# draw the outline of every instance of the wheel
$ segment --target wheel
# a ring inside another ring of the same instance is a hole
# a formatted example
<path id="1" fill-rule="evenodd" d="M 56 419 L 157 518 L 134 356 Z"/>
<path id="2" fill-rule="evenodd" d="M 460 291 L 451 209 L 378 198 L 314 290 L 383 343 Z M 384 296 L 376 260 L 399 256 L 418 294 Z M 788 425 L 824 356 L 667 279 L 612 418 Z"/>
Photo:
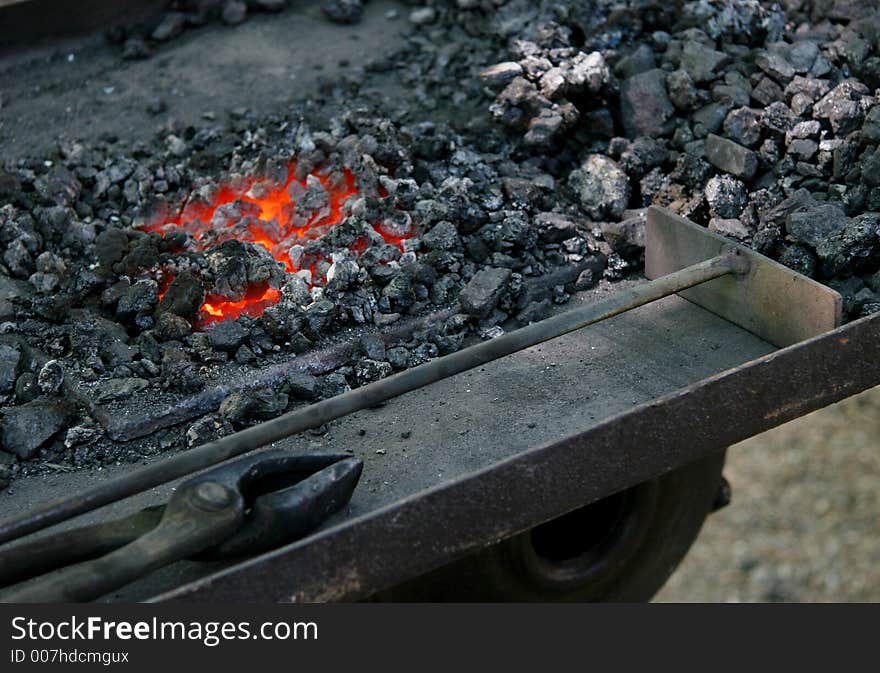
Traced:
<path id="1" fill-rule="evenodd" d="M 372 600 L 391 601 L 591 602 L 596 601 L 632 602 L 649 600 L 663 585 L 683 558 L 696 538 L 707 514 L 726 503 L 729 493 L 722 475 L 725 455 L 723 451 L 557 518 L 514 537 L 374 596 Z"/>

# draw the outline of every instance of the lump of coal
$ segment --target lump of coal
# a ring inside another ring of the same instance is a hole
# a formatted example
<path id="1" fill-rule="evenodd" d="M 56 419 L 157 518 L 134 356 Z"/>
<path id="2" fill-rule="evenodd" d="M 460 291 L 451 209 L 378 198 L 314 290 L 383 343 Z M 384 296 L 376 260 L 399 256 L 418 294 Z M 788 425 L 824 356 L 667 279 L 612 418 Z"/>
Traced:
<path id="1" fill-rule="evenodd" d="M 0 435 L 3 450 L 18 455 L 23 461 L 32 458 L 42 446 L 64 428 L 71 415 L 71 408 L 66 404 L 57 400 L 37 400 L 18 406 L 10 407 L 4 410 Z"/>
<path id="2" fill-rule="evenodd" d="M 521 311 L 517 314 L 516 319 L 517 323 L 522 326 L 541 321 L 549 315 L 551 306 L 551 300 L 546 298 L 540 301 L 532 301 Z"/>
<path id="3" fill-rule="evenodd" d="M 198 316 L 200 308 L 205 300 L 205 287 L 198 277 L 185 271 L 175 278 L 169 286 L 162 298 L 160 305 L 160 311 L 170 312 L 187 319 L 192 319 Z"/>
<path id="4" fill-rule="evenodd" d="M 511 270 L 504 268 L 485 268 L 478 271 L 471 279 L 459 295 L 459 301 L 463 310 L 468 314 L 480 317 L 486 317 L 495 308 L 511 277 Z"/>
<path id="5" fill-rule="evenodd" d="M 726 219 L 739 218 L 748 201 L 748 196 L 745 186 L 741 181 L 727 175 L 712 177 L 706 184 L 705 193 L 711 216 Z"/>
<path id="6" fill-rule="evenodd" d="M 102 403 L 117 400 L 123 400 L 128 398 L 149 386 L 149 382 L 145 379 L 134 377 L 124 378 L 108 379 L 96 385 L 94 399 L 98 402 Z"/>
<path id="7" fill-rule="evenodd" d="M 163 312 L 156 319 L 153 331 L 155 338 L 159 341 L 171 341 L 180 340 L 186 337 L 191 331 L 191 326 L 188 321 L 175 313 Z"/>
<path id="8" fill-rule="evenodd" d="M 615 223 L 603 223 L 601 229 L 603 237 L 619 255 L 625 259 L 638 258 L 645 246 L 645 216 L 637 216 Z"/>
<path id="9" fill-rule="evenodd" d="M 343 373 L 337 371 L 329 373 L 320 379 L 317 389 L 320 396 L 324 398 L 333 397 L 337 395 L 342 394 L 351 390 L 351 386 Z"/>
<path id="10" fill-rule="evenodd" d="M 832 232 L 816 244 L 816 252 L 822 263 L 823 272 L 827 277 L 844 276 L 859 272 L 877 260 L 880 253 L 880 215 L 873 213 L 866 213 L 851 220 L 842 230 Z"/>
<path id="11" fill-rule="evenodd" d="M 830 235 L 844 230 L 848 223 L 848 218 L 843 210 L 834 204 L 826 203 L 818 203 L 811 207 L 803 208 L 796 211 L 787 216 L 785 221 L 787 231 L 794 239 L 811 247 L 816 248 L 823 239 Z"/>
<path id="12" fill-rule="evenodd" d="M 575 193 L 584 211 L 592 218 L 600 221 L 606 219 L 619 220 L 628 205 L 630 194 L 630 187 L 627 175 L 613 160 L 603 155 L 590 154 L 579 167 L 570 173 L 568 181 L 570 187 Z"/>
<path id="13" fill-rule="evenodd" d="M 668 97 L 676 108 L 684 112 L 688 112 L 696 109 L 699 105 L 699 94 L 693 80 L 686 70 L 680 69 L 669 73 L 666 77 L 666 83 L 668 91 Z"/>
<path id="14" fill-rule="evenodd" d="M 21 352 L 10 346 L 4 344 L 0 344 L 0 395 L 5 395 L 13 391 L 19 371 L 22 360 Z"/>
<path id="15" fill-rule="evenodd" d="M 247 330 L 234 320 L 226 320 L 219 323 L 207 332 L 208 338 L 212 346 L 218 350 L 233 351 L 244 341 L 248 334 Z"/>
<path id="16" fill-rule="evenodd" d="M 706 158 L 719 169 L 738 177 L 749 180 L 755 175 L 758 167 L 757 155 L 747 148 L 732 141 L 713 134 L 708 134 L 705 147 Z"/>
<path id="17" fill-rule="evenodd" d="M 229 434 L 233 431 L 233 427 L 224 417 L 220 416 L 208 415 L 195 422 L 186 432 L 186 441 L 188 447 L 197 446 L 212 441 Z"/>
<path id="18" fill-rule="evenodd" d="M 125 319 L 140 315 L 144 315 L 152 312 L 158 301 L 158 286 L 155 280 L 149 279 L 141 279 L 134 283 L 119 299 L 117 306 L 117 318 Z"/>
<path id="19" fill-rule="evenodd" d="M 630 137 L 639 136 L 647 136 L 654 137 L 662 135 L 667 131 L 667 123 L 674 113 L 674 108 L 668 97 L 666 87 L 666 73 L 659 69 L 653 69 L 627 78 L 621 86 L 620 99 L 622 121 L 625 129 Z"/>
<path id="20" fill-rule="evenodd" d="M 392 374 L 393 368 L 391 364 L 386 361 L 365 358 L 359 360 L 355 365 L 354 370 L 355 380 L 361 385 L 384 378 Z"/>
<path id="21" fill-rule="evenodd" d="M 284 412 L 288 403 L 288 397 L 286 393 L 276 391 L 270 388 L 265 387 L 249 391 L 237 391 L 232 393 L 224 399 L 219 408 L 219 413 L 235 425 L 240 426 L 250 420 L 264 420 L 273 418 Z"/>
<path id="22" fill-rule="evenodd" d="M 856 80 L 845 80 L 835 87 L 813 106 L 813 117 L 827 119 L 831 125 L 836 135 L 842 137 L 858 129 L 863 121 L 870 100 L 868 88 Z"/>
<path id="23" fill-rule="evenodd" d="M 49 360 L 41 368 L 37 377 L 37 382 L 40 389 L 45 395 L 57 395 L 64 380 L 64 371 L 61 364 L 58 360 Z"/>

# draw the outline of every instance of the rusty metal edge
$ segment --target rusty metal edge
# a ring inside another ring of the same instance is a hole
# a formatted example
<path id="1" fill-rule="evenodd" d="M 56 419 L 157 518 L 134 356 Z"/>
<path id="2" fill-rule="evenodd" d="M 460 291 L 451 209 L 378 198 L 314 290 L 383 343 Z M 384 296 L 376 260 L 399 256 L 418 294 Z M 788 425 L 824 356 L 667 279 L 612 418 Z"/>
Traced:
<path id="1" fill-rule="evenodd" d="M 450 481 L 389 506 L 341 524 L 299 542 L 159 595 L 151 600 L 314 602 L 357 600 L 581 506 L 674 469 L 696 459 L 852 395 L 880 384 L 880 314 L 853 322 L 821 336 L 772 353 L 611 418 L 580 434 L 566 437 L 519 454 L 486 469 Z"/>

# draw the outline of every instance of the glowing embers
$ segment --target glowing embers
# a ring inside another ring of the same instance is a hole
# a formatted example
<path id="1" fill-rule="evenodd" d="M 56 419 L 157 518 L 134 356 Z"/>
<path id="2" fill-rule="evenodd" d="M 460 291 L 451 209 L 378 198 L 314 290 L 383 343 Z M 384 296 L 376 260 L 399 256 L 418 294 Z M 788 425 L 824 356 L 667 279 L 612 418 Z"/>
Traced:
<path id="1" fill-rule="evenodd" d="M 348 170 L 320 170 L 298 179 L 294 161 L 286 167 L 269 178 L 256 179 L 239 177 L 219 184 L 194 191 L 176 213 L 159 214 L 142 228 L 164 235 L 182 232 L 189 235 L 185 247 L 189 252 L 205 252 L 209 260 L 228 241 L 251 243 L 263 248 L 290 273 L 302 272 L 309 287 L 326 282 L 316 268 L 321 260 L 313 255 L 303 255 L 303 244 L 319 238 L 344 219 L 343 209 L 349 198 L 358 195 L 354 177 Z M 277 302 L 281 296 L 276 282 L 255 281 L 231 291 L 208 291 L 197 322 L 203 325 L 244 315 L 259 317 L 265 308 Z M 401 247 L 409 227 L 397 231 L 392 220 L 374 229 L 386 243 Z M 348 249 L 359 256 L 367 246 L 366 240 L 358 239 Z"/>

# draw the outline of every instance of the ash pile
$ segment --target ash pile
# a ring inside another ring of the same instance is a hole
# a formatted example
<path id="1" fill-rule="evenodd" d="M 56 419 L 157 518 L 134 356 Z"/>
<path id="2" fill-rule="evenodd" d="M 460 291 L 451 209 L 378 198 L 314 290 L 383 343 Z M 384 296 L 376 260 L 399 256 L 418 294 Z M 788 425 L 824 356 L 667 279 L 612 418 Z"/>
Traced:
<path id="1" fill-rule="evenodd" d="M 646 207 L 661 204 L 841 291 L 848 320 L 880 310 L 880 50 L 877 12 L 857 2 L 739 2 L 629 3 L 625 12 L 609 2 L 527 2 L 523 0 L 458 0 L 407 4 L 387 14 L 409 37 L 400 53 L 364 61 L 297 108 L 255 112 L 236 108 L 187 128 L 169 121 L 153 142 L 133 145 L 112 136 L 98 141 L 62 140 L 54 156 L 8 159 L 0 176 L 0 398 L 0 481 L 47 470 L 100 465 L 198 444 L 319 398 L 331 396 L 536 320 L 581 290 L 641 271 Z M 104 419 L 167 398 L 205 404 L 134 441 L 117 442 Z M 176 9 L 156 25 L 114 32 L 122 58 L 149 58 L 192 23 Z M 336 342 L 338 358 L 255 387 L 223 387 L 231 372 L 257 372 L 279 363 L 299 361 Z M 327 20 L 356 27 L 369 2 L 322 2 Z M 245 3 L 209 3 L 221 23 L 240 23 L 224 9 Z M 407 96 L 376 96 L 390 82 Z M 284 2 L 256 4 L 283 12 Z"/>

